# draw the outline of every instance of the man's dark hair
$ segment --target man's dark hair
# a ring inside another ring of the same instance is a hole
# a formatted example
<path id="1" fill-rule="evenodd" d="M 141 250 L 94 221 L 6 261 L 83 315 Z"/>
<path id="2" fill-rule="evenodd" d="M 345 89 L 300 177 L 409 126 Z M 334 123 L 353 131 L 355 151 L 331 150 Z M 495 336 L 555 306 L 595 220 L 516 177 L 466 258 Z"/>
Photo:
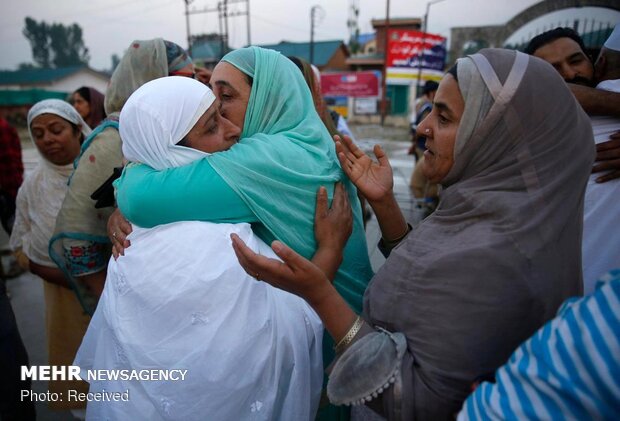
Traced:
<path id="1" fill-rule="evenodd" d="M 560 38 L 569 38 L 577 42 L 583 52 L 587 55 L 586 49 L 583 40 L 575 30 L 567 27 L 557 27 L 557 28 L 547 31 L 531 39 L 524 52 L 530 55 L 532 55 L 540 48 Z"/>

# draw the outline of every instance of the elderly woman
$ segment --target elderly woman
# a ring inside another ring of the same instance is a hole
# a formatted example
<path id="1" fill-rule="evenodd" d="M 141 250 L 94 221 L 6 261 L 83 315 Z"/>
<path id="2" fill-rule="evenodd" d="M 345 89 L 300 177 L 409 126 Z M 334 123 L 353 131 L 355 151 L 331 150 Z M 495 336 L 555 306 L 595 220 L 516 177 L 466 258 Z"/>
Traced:
<path id="1" fill-rule="evenodd" d="M 10 239 L 10 247 L 18 254 L 18 259 L 25 268 L 42 278 L 46 309 L 47 351 L 50 365 L 58 366 L 71 365 L 89 321 L 62 273 L 50 259 L 48 252 L 48 243 L 53 231 L 57 215 L 67 190 L 67 182 L 73 169 L 73 162 L 80 152 L 80 144 L 92 131 L 72 106 L 61 100 L 51 99 L 39 102 L 30 109 L 27 119 L 29 134 L 41 156 L 38 164 L 19 189 L 16 202 L 17 208 L 14 227 Z M 66 393 L 68 389 L 75 389 L 86 392 L 86 384 L 78 382 L 51 381 L 49 387 L 51 393 Z M 75 409 L 85 406 L 80 402 L 65 401 L 50 402 L 50 406 L 55 409 Z"/>
<path id="2" fill-rule="evenodd" d="M 354 309 L 361 310 L 362 295 L 368 281 L 372 275 L 355 187 L 350 184 L 338 163 L 333 142 L 315 110 L 311 94 L 300 72 L 290 60 L 274 51 L 251 47 L 230 52 L 215 68 L 210 81 L 220 101 L 222 113 L 243 130 L 239 143 L 227 151 L 212 155 L 187 166 L 160 171 L 143 166 L 126 169 L 118 185 L 117 197 L 119 208 L 126 217 L 138 226 L 147 227 L 183 220 L 203 220 L 215 222 L 249 222 L 257 236 L 268 243 L 277 238 L 290 244 L 305 257 L 325 262 L 326 271 L 335 274 L 334 285 Z M 353 206 L 353 233 L 343 250 L 335 247 L 318 247 L 314 237 L 315 196 L 322 185 L 332 197 L 337 181 L 345 180 L 346 191 Z M 328 365 L 334 355 L 330 339 L 323 341 L 323 362 Z M 118 246 L 125 238 L 114 228 Z"/>
<path id="3" fill-rule="evenodd" d="M 338 357 L 332 369 L 327 390 L 332 403 L 368 405 L 389 419 L 452 419 L 475 383 L 490 378 L 516 347 L 553 316 L 563 299 L 581 293 L 580 246 L 584 189 L 594 156 L 591 130 L 588 119 L 554 69 L 542 61 L 512 50 L 488 49 L 463 59 L 442 79 L 431 113 L 418 128 L 427 138 L 425 175 L 444 188 L 437 211 L 407 235 L 408 230 L 394 199 L 391 168 L 381 148 L 375 147 L 378 165 L 347 141 L 338 146 L 342 166 L 373 207 L 382 229 L 384 248 L 397 245 L 367 288 L 362 315 L 350 308 L 319 269 L 278 241 L 271 246 L 285 264 L 254 254 L 236 237 L 233 242 L 240 261 L 249 273 L 261 273 L 261 279 L 305 298 L 317 312 L 337 344 Z"/>
<path id="4" fill-rule="evenodd" d="M 312 419 L 318 407 L 323 376 L 321 353 L 322 325 L 314 312 L 301 298 L 260 282 L 245 273 L 237 261 L 228 238 L 231 233 L 239 234 L 257 251 L 276 257 L 267 245 L 254 236 L 248 223 L 231 224 L 190 221 L 148 228 L 135 227 L 130 236 L 132 243 L 124 257 L 110 262 L 105 288 L 76 360 L 81 369 L 184 369 L 187 376 L 180 382 L 125 380 L 91 382 L 90 392 L 131 392 L 128 402 L 92 402 L 88 407 L 87 417 L 97 419 L 120 419 L 236 420 L 253 418 L 264 419 Z M 214 94 L 204 84 L 188 78 L 170 77 L 155 80 L 143 85 L 129 99 L 119 116 L 124 156 L 135 166 L 142 163 L 158 170 L 179 167 L 228 149 L 236 143 L 241 130 L 220 115 Z"/>
<path id="5" fill-rule="evenodd" d="M 193 64 L 183 49 L 176 44 L 159 39 L 132 42 L 113 74 L 105 98 L 105 110 L 108 116 L 93 132 L 83 145 L 75 171 L 71 178 L 68 191 L 59 213 L 53 237 L 50 242 L 50 255 L 54 261 L 72 283 L 84 308 L 92 314 L 99 296 L 102 290 L 111 247 L 106 235 L 106 223 L 113 210 L 113 196 L 108 201 L 94 199 L 93 195 L 113 173 L 115 167 L 122 167 L 121 139 L 118 133 L 118 116 L 126 100 L 138 87 L 151 80 L 180 72 L 193 75 Z"/>

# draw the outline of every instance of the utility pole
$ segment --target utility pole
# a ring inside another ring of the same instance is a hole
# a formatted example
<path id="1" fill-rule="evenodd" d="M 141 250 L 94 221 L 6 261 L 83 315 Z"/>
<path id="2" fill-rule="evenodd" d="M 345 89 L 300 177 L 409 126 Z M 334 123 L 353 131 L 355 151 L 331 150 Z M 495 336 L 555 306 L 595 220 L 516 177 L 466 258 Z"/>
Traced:
<path id="1" fill-rule="evenodd" d="M 191 58 L 191 36 L 190 27 L 189 12 L 188 7 L 189 9 L 189 5 L 192 0 L 184 0 L 185 6 L 186 24 L 187 42 L 188 48 L 187 46 L 187 51 Z"/>
<path id="2" fill-rule="evenodd" d="M 223 14 L 225 33 L 224 31 L 225 45 L 228 46 L 229 35 L 228 24 L 228 0 L 223 0 Z M 226 50 L 224 54 L 227 52 Z"/>
<path id="3" fill-rule="evenodd" d="M 349 48 L 351 53 L 354 54 L 358 52 L 359 48 L 359 44 L 358 40 L 359 34 L 359 0 L 350 0 L 349 14 L 349 18 L 347 21 L 347 26 L 349 30 Z"/>
<path id="4" fill-rule="evenodd" d="M 312 6 L 310 16 L 311 25 L 310 36 L 310 47 L 309 60 L 310 64 L 313 64 L 314 54 L 314 33 L 315 17 L 315 13 L 316 9 L 320 6 L 314 5 L 316 6 Z"/>
<path id="5" fill-rule="evenodd" d="M 428 23 L 430 8 L 432 4 L 438 3 L 445 0 L 432 0 L 427 3 L 426 7 L 426 11 L 423 22 L 423 26 L 422 33 L 423 31 L 421 46 L 418 56 L 418 71 L 417 88 L 416 97 L 418 97 L 422 83 L 422 61 L 423 61 L 426 42 L 426 35 L 428 28 Z"/>
<path id="6" fill-rule="evenodd" d="M 385 33 L 384 40 L 384 63 L 383 70 L 382 89 L 381 112 L 381 124 L 383 127 L 385 120 L 388 106 L 387 101 L 387 93 L 386 95 L 387 85 L 386 81 L 387 79 L 387 71 L 388 51 L 389 47 L 390 13 L 390 0 L 386 0 L 386 5 Z"/>
<path id="7" fill-rule="evenodd" d="M 321 6 L 317 5 L 312 6 L 310 15 L 311 21 L 310 44 L 310 58 L 309 60 L 310 64 L 313 64 L 314 54 L 314 29 L 316 24 L 315 20 L 322 20 L 324 17 L 324 11 Z"/>
<path id="8" fill-rule="evenodd" d="M 251 44 L 251 40 L 250 21 L 250 0 L 246 0 L 246 13 L 247 33 L 247 45 L 250 46 Z"/>
<path id="9" fill-rule="evenodd" d="M 251 45 L 250 24 L 250 17 L 249 0 L 222 0 L 218 2 L 216 7 L 206 8 L 199 10 L 188 11 L 187 8 L 188 4 L 194 0 L 184 0 L 186 4 L 187 25 L 189 25 L 189 15 L 194 14 L 199 14 L 217 12 L 218 14 L 218 21 L 220 41 L 220 58 L 226 54 L 226 48 L 228 45 L 229 36 L 228 25 L 228 18 L 245 15 L 247 18 L 247 35 L 248 45 Z M 228 6 L 233 3 L 246 3 L 246 11 L 239 11 L 229 12 Z"/>
<path id="10" fill-rule="evenodd" d="M 220 59 L 226 54 L 225 49 L 225 37 L 228 35 L 223 32 L 223 14 L 222 12 L 223 6 L 222 2 L 218 2 L 217 6 L 218 16 L 219 31 L 220 37 Z"/>

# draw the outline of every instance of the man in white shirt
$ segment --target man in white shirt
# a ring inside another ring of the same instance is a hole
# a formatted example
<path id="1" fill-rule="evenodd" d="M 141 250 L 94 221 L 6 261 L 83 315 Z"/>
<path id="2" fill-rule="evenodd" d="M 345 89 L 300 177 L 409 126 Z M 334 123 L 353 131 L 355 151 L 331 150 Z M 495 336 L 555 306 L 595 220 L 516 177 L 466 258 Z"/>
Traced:
<path id="1" fill-rule="evenodd" d="M 586 190 L 584 205 L 584 225 L 582 255 L 585 295 L 593 292 L 596 280 L 610 269 L 620 267 L 620 183 L 620 157 L 618 149 L 620 145 L 620 117 L 613 115 L 591 115 L 594 138 L 597 145 L 597 161 L 593 170 L 611 170 L 602 181 L 598 174 L 591 174 Z M 532 40 L 525 51 L 552 64 L 564 79 L 569 83 L 593 86 L 597 81 L 596 90 L 601 102 L 611 94 L 620 95 L 620 23 L 605 43 L 594 66 L 585 53 L 583 43 L 577 34 L 569 28 L 557 28 L 542 34 Z"/>

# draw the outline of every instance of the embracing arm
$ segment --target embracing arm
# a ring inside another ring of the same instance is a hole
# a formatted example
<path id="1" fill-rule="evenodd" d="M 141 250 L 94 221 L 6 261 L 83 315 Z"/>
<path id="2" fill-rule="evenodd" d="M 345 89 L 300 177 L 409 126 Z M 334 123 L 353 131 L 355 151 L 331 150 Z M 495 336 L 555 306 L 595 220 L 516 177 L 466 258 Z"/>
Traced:
<path id="1" fill-rule="evenodd" d="M 613 92 L 584 86 L 575 84 L 568 84 L 569 87 L 577 100 L 586 113 L 590 115 L 606 115 L 616 117 L 620 117 L 620 93 Z"/>
<path id="2" fill-rule="evenodd" d="M 123 215 L 130 221 L 142 227 L 149 227 L 179 221 L 194 220 L 235 223 L 242 222 L 257 222 L 256 216 L 235 191 L 223 180 L 205 158 L 185 166 L 158 171 L 144 165 L 131 165 L 126 168 L 122 176 L 117 182 L 117 204 Z"/>
<path id="3" fill-rule="evenodd" d="M 312 263 L 319 267 L 325 274 L 329 280 L 333 282 L 339 267 L 343 260 L 343 250 L 352 232 L 353 226 L 353 219 L 351 207 L 348 200 L 346 189 L 342 183 L 337 183 L 334 189 L 334 194 L 331 209 L 328 204 L 328 198 L 327 191 L 323 186 L 319 189 L 316 200 L 315 223 L 315 237 L 317 245 L 317 249 L 312 259 Z"/>

